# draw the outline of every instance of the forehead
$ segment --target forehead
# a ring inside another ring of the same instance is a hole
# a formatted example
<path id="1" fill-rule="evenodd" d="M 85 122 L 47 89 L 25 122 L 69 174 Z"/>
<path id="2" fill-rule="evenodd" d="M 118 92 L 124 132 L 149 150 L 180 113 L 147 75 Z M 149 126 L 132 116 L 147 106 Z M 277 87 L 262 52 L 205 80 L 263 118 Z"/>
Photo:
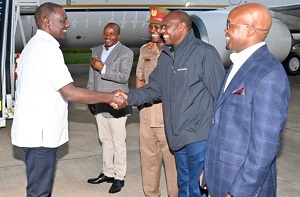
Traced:
<path id="1" fill-rule="evenodd" d="M 174 13 L 170 13 L 168 14 L 163 18 L 162 22 L 163 24 L 174 23 L 178 21 L 179 20 Z"/>
<path id="2" fill-rule="evenodd" d="M 113 25 L 107 25 L 104 30 L 107 31 L 116 31 L 116 27 Z"/>
<path id="3" fill-rule="evenodd" d="M 230 13 L 229 12 L 228 19 L 232 20 L 243 19 L 249 17 L 251 17 L 251 13 L 249 13 L 249 11 L 243 7 L 236 7 L 238 8 L 234 8 Z"/>
<path id="4" fill-rule="evenodd" d="M 54 8 L 55 12 L 53 15 L 54 16 L 58 17 L 67 18 L 67 16 L 65 10 L 62 8 L 56 7 Z"/>

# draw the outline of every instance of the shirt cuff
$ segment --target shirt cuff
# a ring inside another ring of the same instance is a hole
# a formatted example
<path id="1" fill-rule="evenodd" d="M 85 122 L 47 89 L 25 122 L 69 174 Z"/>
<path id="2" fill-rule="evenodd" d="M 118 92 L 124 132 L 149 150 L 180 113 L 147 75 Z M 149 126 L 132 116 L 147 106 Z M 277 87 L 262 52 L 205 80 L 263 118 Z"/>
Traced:
<path id="1" fill-rule="evenodd" d="M 106 71 L 106 65 L 104 64 L 103 68 L 100 73 L 102 74 L 100 75 L 104 75 Z"/>

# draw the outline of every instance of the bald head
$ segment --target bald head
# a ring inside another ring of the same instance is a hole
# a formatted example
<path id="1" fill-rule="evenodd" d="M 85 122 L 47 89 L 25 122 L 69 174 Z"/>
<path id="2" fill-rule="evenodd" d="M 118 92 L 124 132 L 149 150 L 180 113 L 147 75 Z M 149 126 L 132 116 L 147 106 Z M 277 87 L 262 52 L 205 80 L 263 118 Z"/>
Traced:
<path id="1" fill-rule="evenodd" d="M 225 29 L 224 28 L 226 39 L 226 48 L 235 52 L 239 52 L 254 45 L 259 43 L 264 42 L 271 27 L 272 23 L 272 18 L 270 13 L 267 7 L 261 4 L 257 3 L 247 3 L 236 7 L 230 11 L 227 20 L 227 25 Z"/>
<path id="2" fill-rule="evenodd" d="M 261 4 L 257 3 L 248 3 L 238 6 L 231 11 L 230 14 L 233 18 L 239 18 L 240 22 L 240 23 L 249 24 L 253 26 L 256 30 L 258 33 L 265 34 L 265 38 L 268 33 L 271 27 L 272 23 L 272 18 L 270 13 L 267 7 Z"/>

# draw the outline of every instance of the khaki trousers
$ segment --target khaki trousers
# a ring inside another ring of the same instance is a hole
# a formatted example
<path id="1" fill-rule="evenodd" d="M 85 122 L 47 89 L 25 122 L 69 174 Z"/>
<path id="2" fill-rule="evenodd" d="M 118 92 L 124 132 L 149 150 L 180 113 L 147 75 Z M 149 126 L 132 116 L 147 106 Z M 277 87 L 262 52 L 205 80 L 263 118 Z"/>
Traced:
<path id="1" fill-rule="evenodd" d="M 166 177 L 168 194 L 169 197 L 178 197 L 177 173 L 175 161 L 174 156 L 169 147 L 166 138 L 164 128 L 150 128 L 150 125 L 146 123 L 140 122 L 140 146 L 141 156 L 142 178 L 143 189 L 146 197 L 157 197 L 161 196 L 160 187 L 161 166 L 164 164 L 165 173 Z"/>
<path id="2" fill-rule="evenodd" d="M 126 161 L 126 123 L 127 117 L 115 118 L 105 118 L 102 114 L 98 114 L 95 116 L 97 121 L 99 138 L 102 144 L 103 156 L 103 172 L 106 176 L 110 177 L 114 177 L 116 179 L 120 180 L 124 180 L 126 173 L 127 164 Z"/>

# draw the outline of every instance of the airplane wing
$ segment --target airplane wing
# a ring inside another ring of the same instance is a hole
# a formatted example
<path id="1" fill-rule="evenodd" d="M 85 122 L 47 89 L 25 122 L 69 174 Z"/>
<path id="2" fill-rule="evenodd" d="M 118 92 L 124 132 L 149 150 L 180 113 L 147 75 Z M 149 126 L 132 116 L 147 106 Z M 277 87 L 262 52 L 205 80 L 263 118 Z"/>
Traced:
<path id="1" fill-rule="evenodd" d="M 269 8 L 274 18 L 276 18 L 283 22 L 283 23 L 287 25 L 292 34 L 299 34 L 300 32 L 300 3 L 296 4 L 291 4 L 279 6 L 270 6 Z M 294 39 L 299 37 L 299 35 L 295 35 L 294 38 Z"/>
<path id="2" fill-rule="evenodd" d="M 300 17 L 300 4 L 295 4 L 293 5 L 289 5 L 279 6 L 273 7 L 269 7 L 269 9 L 275 12 L 278 12 L 284 14 L 293 16 L 298 17 Z"/>

